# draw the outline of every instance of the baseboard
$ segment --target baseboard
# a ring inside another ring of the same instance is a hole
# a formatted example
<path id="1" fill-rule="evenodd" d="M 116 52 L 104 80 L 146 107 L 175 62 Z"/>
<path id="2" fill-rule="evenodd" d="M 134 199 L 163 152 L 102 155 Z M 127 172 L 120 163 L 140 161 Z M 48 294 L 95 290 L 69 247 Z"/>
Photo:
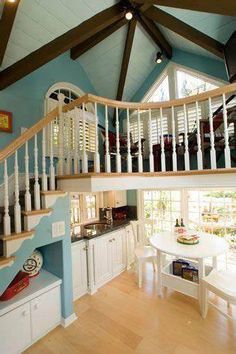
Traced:
<path id="1" fill-rule="evenodd" d="M 61 325 L 65 328 L 67 327 L 74 322 L 78 318 L 74 312 L 73 314 L 66 318 L 63 318 L 62 316 L 61 321 Z"/>

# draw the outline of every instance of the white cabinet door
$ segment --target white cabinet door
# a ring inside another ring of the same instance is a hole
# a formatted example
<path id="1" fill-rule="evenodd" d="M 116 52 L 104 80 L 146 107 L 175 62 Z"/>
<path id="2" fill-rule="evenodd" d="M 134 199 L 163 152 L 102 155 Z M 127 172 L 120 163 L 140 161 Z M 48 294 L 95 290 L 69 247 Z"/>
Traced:
<path id="1" fill-rule="evenodd" d="M 112 254 L 113 276 L 114 276 L 120 273 L 124 269 L 126 264 L 125 258 L 125 254 L 124 235 L 124 229 L 122 229 L 114 233 L 112 233 Z"/>
<path id="2" fill-rule="evenodd" d="M 93 256 L 94 278 L 94 283 L 96 287 L 102 286 L 104 284 L 112 278 L 112 238 L 109 233 L 109 235 L 101 237 L 95 240 L 94 245 L 93 252 L 94 252 Z"/>
<path id="3" fill-rule="evenodd" d="M 127 205 L 127 202 L 126 191 L 116 191 L 115 194 L 115 207 L 122 207 Z"/>
<path id="4" fill-rule="evenodd" d="M 129 225 L 125 227 L 126 236 L 127 244 L 127 268 L 128 270 L 133 262 L 134 264 L 135 256 L 134 252 L 135 248 L 135 237 L 132 226 L 130 225 Z"/>
<path id="5" fill-rule="evenodd" d="M 86 294 L 88 289 L 88 284 L 87 263 L 86 246 L 86 242 L 78 242 L 80 243 L 76 243 L 72 244 L 72 267 L 73 289 L 73 299 L 75 300 L 82 296 Z"/>
<path id="6" fill-rule="evenodd" d="M 60 323 L 61 317 L 61 306 L 60 285 L 41 295 L 30 302 L 31 312 L 32 337 L 32 342 L 44 335 L 50 330 Z"/>
<path id="7" fill-rule="evenodd" d="M 15 354 L 21 352 L 25 348 L 30 345 L 31 341 L 31 335 L 30 312 L 30 305 L 31 304 L 27 303 L 19 307 L 0 317 L 0 354 Z"/>

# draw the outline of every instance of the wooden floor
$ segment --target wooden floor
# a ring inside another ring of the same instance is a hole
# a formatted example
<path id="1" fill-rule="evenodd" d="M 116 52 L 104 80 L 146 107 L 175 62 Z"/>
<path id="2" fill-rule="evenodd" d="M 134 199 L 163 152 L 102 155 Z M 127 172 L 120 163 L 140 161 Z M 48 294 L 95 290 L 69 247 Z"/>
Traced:
<path id="1" fill-rule="evenodd" d="M 26 351 L 25 354 L 129 354 L 135 353 L 140 354 L 236 354 L 236 323 L 228 319 L 216 310 L 210 307 L 206 321 L 201 319 L 197 301 L 178 293 L 165 289 L 163 297 L 159 298 L 156 294 L 156 281 L 151 268 L 147 267 L 143 289 L 138 289 L 135 280 L 135 275 L 133 271 L 125 272 L 99 290 L 97 294 L 83 297 L 75 303 L 75 310 L 79 319 L 66 329 L 59 327 L 53 331 Z M 222 308 L 226 308 L 225 303 L 214 298 Z"/>

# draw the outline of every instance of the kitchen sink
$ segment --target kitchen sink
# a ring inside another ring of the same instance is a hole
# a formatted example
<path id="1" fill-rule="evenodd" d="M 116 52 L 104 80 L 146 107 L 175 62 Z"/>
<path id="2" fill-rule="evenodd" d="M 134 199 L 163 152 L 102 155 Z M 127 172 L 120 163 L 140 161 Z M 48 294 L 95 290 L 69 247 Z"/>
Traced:
<path id="1" fill-rule="evenodd" d="M 110 228 L 112 226 L 106 222 L 94 222 L 96 223 L 92 223 L 85 225 L 84 224 L 84 229 L 89 230 L 95 231 L 97 232 L 101 232 L 105 230 Z"/>

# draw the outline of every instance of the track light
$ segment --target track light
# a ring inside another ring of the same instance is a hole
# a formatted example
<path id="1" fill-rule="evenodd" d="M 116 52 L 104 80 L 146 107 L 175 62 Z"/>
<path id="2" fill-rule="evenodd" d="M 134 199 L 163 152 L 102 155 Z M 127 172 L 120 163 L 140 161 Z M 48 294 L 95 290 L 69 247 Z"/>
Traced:
<path id="1" fill-rule="evenodd" d="M 133 17 L 133 13 L 131 11 L 127 11 L 125 15 L 125 17 L 127 20 L 131 20 Z"/>
<path id="2" fill-rule="evenodd" d="M 6 0 L 10 3 L 13 3 L 17 0 Z"/>
<path id="3" fill-rule="evenodd" d="M 161 52 L 157 52 L 155 61 L 158 65 L 159 64 L 161 63 L 163 58 L 163 54 Z"/>

